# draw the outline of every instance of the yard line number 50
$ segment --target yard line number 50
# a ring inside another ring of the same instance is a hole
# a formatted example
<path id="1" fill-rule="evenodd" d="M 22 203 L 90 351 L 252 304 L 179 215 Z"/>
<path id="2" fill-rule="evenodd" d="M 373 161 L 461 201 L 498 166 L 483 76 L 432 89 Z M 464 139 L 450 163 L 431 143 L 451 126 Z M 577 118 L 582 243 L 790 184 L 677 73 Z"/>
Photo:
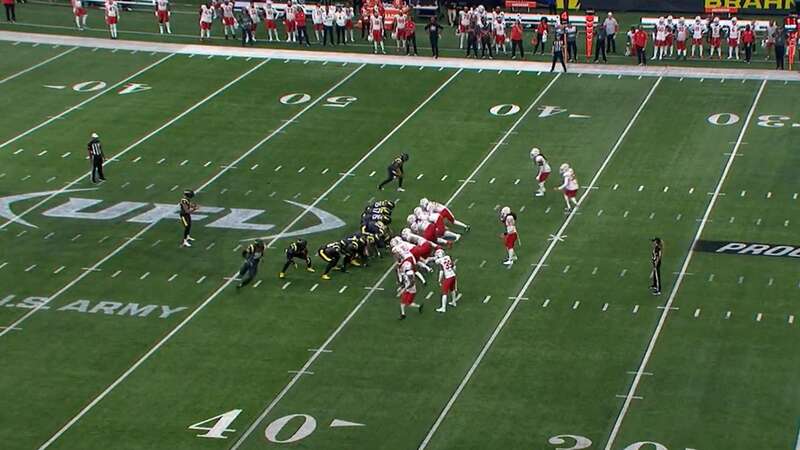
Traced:
<path id="1" fill-rule="evenodd" d="M 358 100 L 357 97 L 344 95 L 345 96 L 336 96 L 328 97 L 322 106 L 336 108 L 344 108 Z M 281 104 L 288 105 L 296 105 L 306 103 L 312 100 L 312 95 L 305 93 L 292 93 L 282 96 L 279 100 Z"/>

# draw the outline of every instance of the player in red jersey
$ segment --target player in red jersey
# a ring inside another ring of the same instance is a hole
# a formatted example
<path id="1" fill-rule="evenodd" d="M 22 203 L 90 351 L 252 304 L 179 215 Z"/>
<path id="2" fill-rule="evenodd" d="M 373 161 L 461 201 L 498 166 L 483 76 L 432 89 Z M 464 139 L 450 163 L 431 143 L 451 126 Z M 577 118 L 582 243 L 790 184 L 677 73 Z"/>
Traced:
<path id="1" fill-rule="evenodd" d="M 455 265 L 451 259 L 442 249 L 437 249 L 434 255 L 435 262 L 440 268 L 438 277 L 441 288 L 441 306 L 435 310 L 441 313 L 446 312 L 446 305 L 448 304 L 453 307 L 457 307 L 457 281 L 455 269 Z M 452 297 L 449 303 L 447 301 L 449 295 Z"/>
<path id="2" fill-rule="evenodd" d="M 118 36 L 117 31 L 117 27 L 120 9 L 119 8 L 114 0 L 110 0 L 106 3 L 105 10 L 106 22 L 109 27 L 110 34 L 112 39 L 117 39 Z"/>
<path id="3" fill-rule="evenodd" d="M 447 230 L 445 223 L 445 218 L 442 214 L 424 211 L 421 207 L 414 208 L 414 213 L 417 218 L 417 220 L 431 223 L 435 225 L 436 238 L 444 238 L 451 241 L 457 241 L 461 238 L 460 234 Z"/>
<path id="4" fill-rule="evenodd" d="M 560 172 L 563 178 L 563 182 L 561 186 L 557 187 L 556 190 L 562 190 L 566 204 L 565 212 L 570 212 L 573 208 L 577 208 L 578 204 L 576 197 L 579 187 L 578 181 L 573 169 L 567 163 L 563 163 L 560 167 Z"/>
<path id="5" fill-rule="evenodd" d="M 154 8 L 155 8 L 155 15 L 158 23 L 160 34 L 164 34 L 165 29 L 168 34 L 171 34 L 170 23 L 170 13 L 169 0 L 156 0 Z"/>
<path id="6" fill-rule="evenodd" d="M 398 295 L 400 299 L 400 320 L 406 319 L 406 307 L 416 307 L 421 314 L 423 310 L 423 305 L 415 303 L 415 296 L 417 292 L 416 283 L 415 271 L 412 265 L 408 262 L 404 262 L 399 266 L 398 273 L 399 286 L 398 289 Z"/>
<path id="7" fill-rule="evenodd" d="M 515 248 L 518 238 L 516 226 L 516 215 L 511 211 L 510 207 L 506 206 L 500 210 L 500 220 L 505 228 L 503 235 L 504 244 L 507 251 L 507 258 L 503 261 L 503 265 L 512 266 L 517 257 L 515 253 Z"/>
<path id="8" fill-rule="evenodd" d="M 420 201 L 420 207 L 425 211 L 429 213 L 438 213 L 445 220 L 464 229 L 465 231 L 469 231 L 470 227 L 469 225 L 456 219 L 450 209 L 443 204 L 433 201 L 431 201 L 426 198 L 422 198 Z"/>
<path id="9" fill-rule="evenodd" d="M 72 0 L 72 8 L 77 28 L 82 31 L 86 28 L 87 12 L 82 0 Z"/>
<path id="10" fill-rule="evenodd" d="M 377 11 L 373 13 L 370 19 L 371 39 L 373 43 L 374 49 L 374 53 L 377 54 L 378 52 L 378 47 L 380 47 L 382 53 L 386 54 L 383 41 L 384 22 L 383 17 L 379 16 Z"/>

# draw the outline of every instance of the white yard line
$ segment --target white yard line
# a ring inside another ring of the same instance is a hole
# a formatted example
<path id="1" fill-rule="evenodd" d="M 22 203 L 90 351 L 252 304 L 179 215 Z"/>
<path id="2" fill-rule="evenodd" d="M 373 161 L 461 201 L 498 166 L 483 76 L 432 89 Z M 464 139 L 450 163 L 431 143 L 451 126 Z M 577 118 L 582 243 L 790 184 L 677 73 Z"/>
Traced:
<path id="1" fill-rule="evenodd" d="M 555 83 L 560 76 L 559 72 L 537 96 L 526 110 L 512 125 L 467 178 L 462 180 L 460 185 L 445 204 L 451 204 L 479 171 L 501 146 L 508 137 L 524 119 Z M 364 305 L 395 268 L 392 264 L 382 275 L 370 289 L 369 287 L 367 293 L 324 342 L 311 356 L 300 371 L 307 371 Z M 292 378 L 273 400 L 269 403 L 258 417 L 229 450 L 237 450 L 267 416 L 300 379 L 299 374 Z"/>
<path id="2" fill-rule="evenodd" d="M 641 377 L 641 373 L 645 372 L 648 363 L 659 336 L 670 312 L 675 298 L 684 278 L 694 253 L 693 250 L 700 238 L 721 190 L 725 180 L 736 157 L 738 151 L 766 84 L 766 80 L 763 80 L 759 88 L 731 153 L 720 177 L 716 187 L 698 227 L 689 250 L 654 331 L 635 376 L 604 448 L 610 450 L 612 447 L 638 387 Z"/>
<path id="3" fill-rule="evenodd" d="M 0 80 L 0 84 L 2 84 L 12 80 L 31 71 L 36 69 L 64 56 L 78 49 L 80 47 L 72 47 L 58 54 L 27 68 L 20 71 Z"/>
<path id="4" fill-rule="evenodd" d="M 175 335 L 228 286 L 233 281 L 233 277 L 229 277 L 212 295 L 207 298 L 174 328 L 162 338 L 119 377 L 107 387 L 42 445 L 40 449 L 47 448 L 68 430 L 102 400 Z M 223 173 L 254 152 L 262 145 L 277 135 L 290 124 L 295 122 L 299 117 L 325 99 L 335 90 L 348 81 L 366 65 L 362 64 L 315 99 L 259 142 L 248 150 L 234 161 L 224 166 L 220 172 L 195 190 L 199 192 L 207 187 Z M 94 267 L 98 266 L 118 253 L 124 248 L 158 223 L 154 223 L 145 227 L 110 254 L 98 262 Z M 15 323 L 19 323 L 38 309 L 50 302 L 54 296 L 41 303 Z M 313 205 L 304 210 L 301 214 L 292 224 L 293 225 L 326 195 L 333 187 L 315 201 Z M 83 277 L 79 277 L 60 291 L 61 293 L 79 281 Z M 334 187 L 340 183 L 344 177 L 335 182 Z M 363 163 L 364 158 L 356 164 Z M 451 77 L 445 84 L 450 83 Z"/>
<path id="5" fill-rule="evenodd" d="M 394 55 L 378 55 L 363 53 L 331 52 L 320 51 L 205 45 L 125 40 L 111 40 L 103 38 L 0 31 L 0 40 L 31 43 L 56 44 L 94 48 L 177 53 L 187 55 L 210 55 L 226 57 L 271 58 L 284 60 L 386 65 L 398 66 L 490 70 L 494 71 L 503 70 L 519 72 L 547 72 L 550 68 L 550 62 L 504 60 L 500 59 L 490 60 L 468 59 L 456 57 L 446 57 L 435 60 L 427 56 L 413 57 Z M 712 79 L 746 79 L 792 81 L 800 81 L 800 74 L 795 71 L 777 71 L 770 69 L 752 69 L 701 67 L 640 66 L 607 64 L 601 65 L 574 63 L 569 66 L 570 73 L 593 75 L 634 76 Z"/>
<path id="6" fill-rule="evenodd" d="M 122 80 L 115 83 L 73 106 L 41 123 L 14 137 L 0 144 L 0 150 L 8 145 L 61 118 L 74 110 L 78 109 L 99 97 L 117 88 L 132 79 L 137 77 L 160 64 L 175 55 L 175 53 L 170 53 L 146 67 L 135 72 Z"/>
<path id="7" fill-rule="evenodd" d="M 562 239 L 552 239 L 530 275 L 501 320 L 479 353 L 472 365 L 428 432 L 426 436 L 420 445 L 419 449 L 426 448 L 463 390 L 469 382 L 496 339 L 522 300 L 524 295 L 544 266 L 551 253 Z M 587 197 L 593 192 L 599 178 L 613 157 L 661 82 L 662 78 L 658 78 L 632 117 L 589 184 L 589 188 L 584 191 L 578 202 L 582 207 Z M 562 236 L 576 214 L 573 209 L 573 213 L 569 214 L 564 222 L 554 236 L 558 237 Z"/>
<path id="8" fill-rule="evenodd" d="M 264 60 L 243 73 L 190 107 L 138 140 L 131 144 L 108 160 L 107 159 L 106 164 L 110 164 L 116 161 L 130 151 L 159 133 L 231 87 L 232 86 L 261 67 L 270 60 Z M 91 170 L 75 179 L 58 190 L 45 197 L 25 210 L 14 218 L 7 221 L 0 226 L 0 230 L 6 227 L 10 224 L 28 214 L 51 199 L 69 189 L 82 180 L 91 175 Z"/>

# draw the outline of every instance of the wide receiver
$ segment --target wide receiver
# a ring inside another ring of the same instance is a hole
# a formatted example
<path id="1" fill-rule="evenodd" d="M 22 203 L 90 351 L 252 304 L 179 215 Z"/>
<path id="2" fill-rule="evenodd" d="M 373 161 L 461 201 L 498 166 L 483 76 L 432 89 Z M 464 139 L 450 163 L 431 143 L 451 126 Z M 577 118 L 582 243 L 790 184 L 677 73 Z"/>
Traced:
<path id="1" fill-rule="evenodd" d="M 570 212 L 573 208 L 577 208 L 578 202 L 576 198 L 579 187 L 578 181 L 573 169 L 567 163 L 563 163 L 560 167 L 560 172 L 563 178 L 563 182 L 561 186 L 554 189 L 561 190 L 563 194 L 566 205 L 565 211 Z"/>
<path id="2" fill-rule="evenodd" d="M 507 258 L 503 261 L 503 265 L 512 266 L 517 257 L 515 253 L 515 247 L 518 237 L 516 226 L 516 215 L 511 211 L 510 207 L 506 206 L 500 209 L 500 222 L 505 226 L 505 231 L 502 236 L 504 241 L 504 244 L 508 254 Z"/>
<path id="3" fill-rule="evenodd" d="M 531 158 L 538 170 L 536 178 L 538 185 L 538 189 L 535 195 L 538 196 L 544 196 L 546 190 L 545 183 L 551 172 L 551 168 L 546 158 L 538 148 L 533 148 L 530 153 Z"/>

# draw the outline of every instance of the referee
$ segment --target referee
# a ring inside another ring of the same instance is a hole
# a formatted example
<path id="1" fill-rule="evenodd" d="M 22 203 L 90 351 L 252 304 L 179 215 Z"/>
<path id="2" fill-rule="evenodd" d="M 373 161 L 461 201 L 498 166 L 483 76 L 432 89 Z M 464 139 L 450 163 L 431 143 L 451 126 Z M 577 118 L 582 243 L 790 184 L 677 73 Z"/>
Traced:
<path id="1" fill-rule="evenodd" d="M 651 284 L 650 288 L 653 295 L 661 295 L 661 263 L 663 251 L 663 242 L 658 236 L 651 239 L 652 246 L 651 261 L 652 266 L 651 277 Z"/>
<path id="2" fill-rule="evenodd" d="M 567 73 L 567 70 L 564 59 L 564 34 L 557 31 L 557 37 L 553 40 L 552 51 L 552 62 L 550 72 L 554 72 L 557 61 L 558 63 L 559 61 L 563 69 L 563 72 Z"/>
<path id="3" fill-rule="evenodd" d="M 97 183 L 99 178 L 100 181 L 105 181 L 106 179 L 103 172 L 104 156 L 102 149 L 102 146 L 97 133 L 91 133 L 91 140 L 87 143 L 87 148 L 92 167 L 91 178 L 92 183 Z"/>

